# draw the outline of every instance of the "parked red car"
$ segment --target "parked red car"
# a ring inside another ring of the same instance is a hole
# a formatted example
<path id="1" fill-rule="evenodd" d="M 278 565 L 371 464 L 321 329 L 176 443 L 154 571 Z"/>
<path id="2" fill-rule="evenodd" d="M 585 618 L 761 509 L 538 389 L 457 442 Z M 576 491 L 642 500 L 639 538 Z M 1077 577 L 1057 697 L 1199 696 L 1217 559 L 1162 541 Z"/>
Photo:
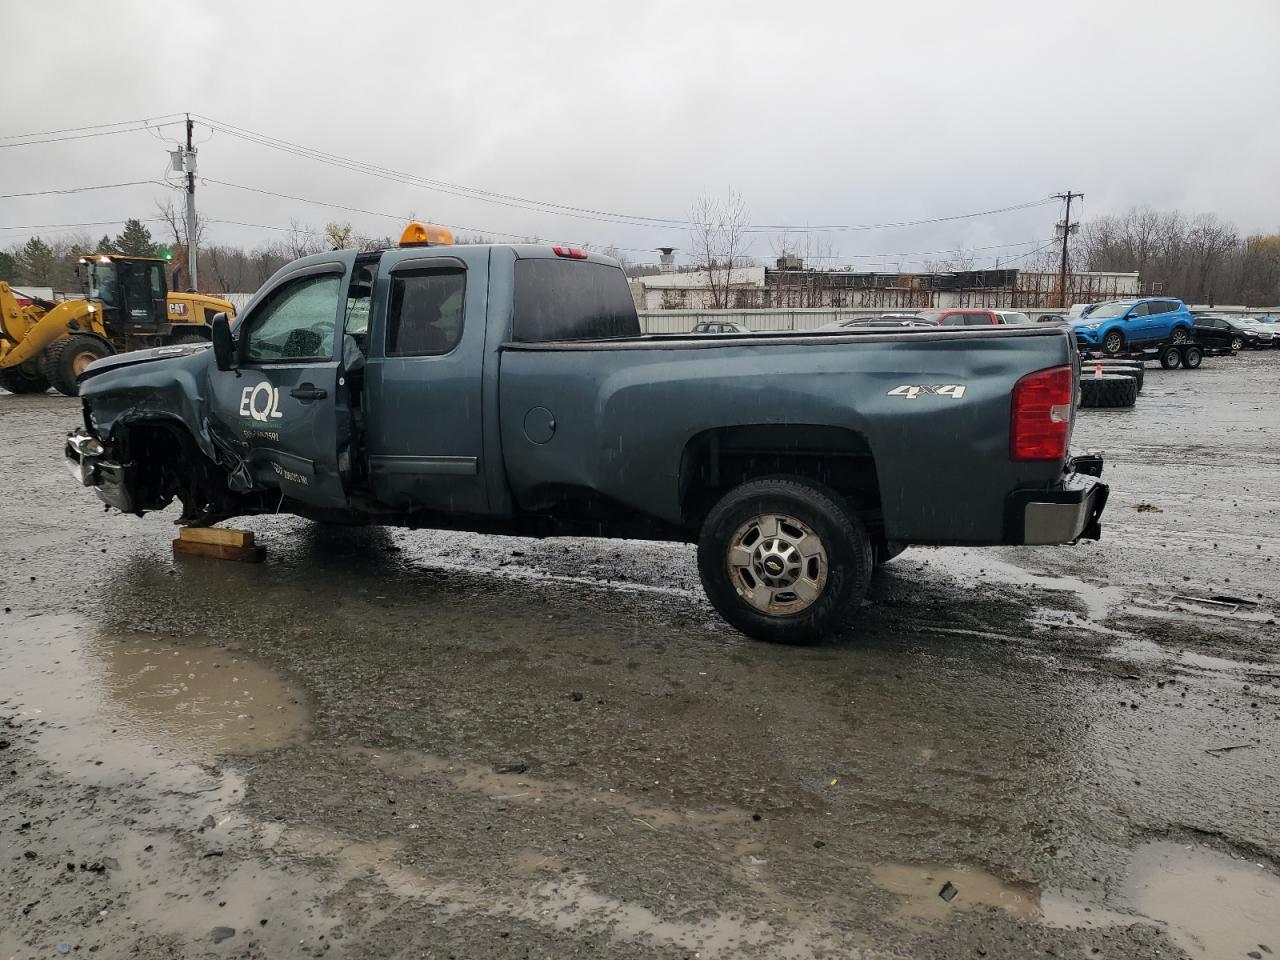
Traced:
<path id="1" fill-rule="evenodd" d="M 976 326 L 1007 324 L 1028 324 L 1032 322 L 1026 314 L 1006 309 L 949 308 L 918 311 L 917 315 L 923 318 L 932 320 L 940 325 L 953 325 Z"/>

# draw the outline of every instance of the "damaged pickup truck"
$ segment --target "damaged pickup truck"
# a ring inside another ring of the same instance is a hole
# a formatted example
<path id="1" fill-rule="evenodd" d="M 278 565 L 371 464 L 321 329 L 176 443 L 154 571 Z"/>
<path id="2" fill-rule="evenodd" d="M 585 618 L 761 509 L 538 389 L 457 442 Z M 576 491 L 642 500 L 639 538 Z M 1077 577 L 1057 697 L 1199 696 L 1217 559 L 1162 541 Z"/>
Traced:
<path id="1" fill-rule="evenodd" d="M 700 576 L 714 609 L 743 633 L 770 641 L 806 641 L 837 632 L 861 604 L 874 566 L 911 545 L 1055 544 L 1096 537 L 1107 494 L 1098 458 L 1068 458 L 1077 389 L 1077 350 L 1066 328 L 1041 325 L 704 336 L 643 336 L 624 274 L 615 261 L 572 247 L 452 244 L 415 224 L 400 247 L 373 252 L 338 251 L 307 257 L 279 270 L 241 314 L 234 332 L 223 317 L 214 322 L 211 345 L 165 347 L 99 359 L 80 378 L 85 426 L 70 436 L 65 451 L 73 474 L 111 506 L 138 515 L 181 501 L 181 524 L 207 525 L 245 514 L 290 512 L 322 522 L 357 522 L 521 535 L 637 538 L 696 543 Z"/>

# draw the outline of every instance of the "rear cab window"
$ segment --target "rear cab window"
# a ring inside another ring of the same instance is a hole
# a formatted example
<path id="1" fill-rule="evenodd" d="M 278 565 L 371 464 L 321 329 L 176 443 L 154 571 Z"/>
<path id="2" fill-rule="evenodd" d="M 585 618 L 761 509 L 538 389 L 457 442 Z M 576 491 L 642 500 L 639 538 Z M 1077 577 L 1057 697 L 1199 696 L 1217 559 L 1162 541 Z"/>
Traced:
<path id="1" fill-rule="evenodd" d="M 515 264 L 513 339 L 522 342 L 598 339 L 640 336 L 639 320 L 625 275 L 619 267 L 592 261 L 558 258 L 521 258 Z"/>
<path id="2" fill-rule="evenodd" d="M 450 353 L 461 340 L 465 315 L 464 297 L 467 276 L 464 264 L 459 260 L 441 257 L 431 265 L 396 271 L 392 273 L 387 317 L 386 352 L 387 356 L 437 356 Z"/>

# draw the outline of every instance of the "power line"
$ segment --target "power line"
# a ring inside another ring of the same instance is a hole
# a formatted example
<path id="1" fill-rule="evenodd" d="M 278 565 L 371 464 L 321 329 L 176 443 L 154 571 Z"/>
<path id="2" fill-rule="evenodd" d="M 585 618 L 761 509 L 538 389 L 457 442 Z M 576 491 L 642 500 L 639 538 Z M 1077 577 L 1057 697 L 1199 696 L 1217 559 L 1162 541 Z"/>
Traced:
<path id="1" fill-rule="evenodd" d="M 126 223 L 130 219 L 134 219 L 140 222 L 158 222 L 163 221 L 164 217 L 150 217 L 138 218 L 126 218 L 104 221 L 69 223 L 0 226 L 0 230 L 33 230 L 75 228 L 93 226 L 107 226 Z"/>
<path id="2" fill-rule="evenodd" d="M 781 225 L 750 225 L 745 232 L 821 232 L 862 231 L 897 228 L 932 224 L 978 218 L 1037 207 L 1053 202 L 1053 197 L 1041 199 L 984 211 L 969 213 L 902 221 L 868 224 L 823 225 L 802 227 Z"/>
<path id="3" fill-rule="evenodd" d="M 155 117 L 96 124 L 20 134 L 14 134 L 0 135 L 0 140 L 31 138 L 102 129 L 152 122 L 182 116 L 178 114 L 170 114 Z"/>
<path id="4" fill-rule="evenodd" d="M 226 187 L 292 201 L 318 205 L 349 212 L 391 219 L 403 224 L 409 219 L 407 215 L 376 211 L 318 199 L 286 194 L 261 188 L 210 178 L 201 178 L 203 183 Z M 456 231 L 508 237 L 531 243 L 551 243 L 556 241 L 534 235 L 516 233 L 488 228 L 449 223 L 439 224 Z M 625 247 L 614 244 L 606 245 L 621 251 L 647 253 L 652 252 L 652 248 L 637 248 Z"/>
<path id="5" fill-rule="evenodd" d="M 336 155 L 201 117 L 214 129 L 238 138 L 287 153 L 358 173 L 468 199 L 537 212 L 632 226 L 649 226 L 685 227 L 688 221 L 615 213 L 512 196 L 424 177 Z"/>
<path id="6" fill-rule="evenodd" d="M 46 134 L 25 134 L 0 137 L 0 140 L 11 140 L 16 142 L 0 142 L 0 148 L 8 148 L 92 138 L 146 130 L 169 125 L 180 121 L 162 117 L 133 121 L 127 121 L 117 124 L 77 128 L 67 128 L 63 131 L 50 131 Z"/>
<path id="7" fill-rule="evenodd" d="M 166 186 L 162 181 L 154 180 L 143 180 L 117 183 L 56 189 L 52 189 L 0 195 L 0 199 L 9 199 L 49 195 L 67 195 L 85 192 L 145 185 L 153 185 Z"/>
<path id="8" fill-rule="evenodd" d="M 662 226 L 687 228 L 694 225 L 689 220 L 628 214 L 538 200 L 416 175 L 320 150 L 197 114 L 193 115 L 214 129 L 238 138 L 290 154 L 356 172 L 400 183 L 434 190 L 463 198 L 539 212 L 631 226 Z M 1053 202 L 1052 196 L 983 211 L 936 217 L 868 224 L 831 224 L 812 226 L 769 224 L 749 224 L 746 233 L 791 232 L 861 231 L 897 228 L 979 218 L 1036 207 Z"/>

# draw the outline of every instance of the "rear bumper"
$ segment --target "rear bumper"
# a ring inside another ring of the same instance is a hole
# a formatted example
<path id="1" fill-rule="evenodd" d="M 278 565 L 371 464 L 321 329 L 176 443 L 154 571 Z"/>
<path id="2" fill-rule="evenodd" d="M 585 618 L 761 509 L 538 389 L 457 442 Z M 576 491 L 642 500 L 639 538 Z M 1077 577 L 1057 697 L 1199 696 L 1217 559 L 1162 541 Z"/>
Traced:
<path id="1" fill-rule="evenodd" d="M 74 479 L 84 486 L 92 487 L 103 502 L 124 512 L 136 512 L 126 482 L 126 466 L 106 459 L 106 450 L 102 443 L 81 429 L 68 436 L 64 452 L 66 466 Z"/>
<path id="2" fill-rule="evenodd" d="M 1105 507 L 1110 488 L 1100 480 L 1103 464 L 1100 457 L 1078 457 L 1068 462 L 1061 485 L 1048 489 L 1020 490 L 1010 494 L 1006 502 L 1005 541 L 1010 544 L 1037 545 L 1068 543 L 1083 539 L 1101 539 L 1100 517 Z"/>

